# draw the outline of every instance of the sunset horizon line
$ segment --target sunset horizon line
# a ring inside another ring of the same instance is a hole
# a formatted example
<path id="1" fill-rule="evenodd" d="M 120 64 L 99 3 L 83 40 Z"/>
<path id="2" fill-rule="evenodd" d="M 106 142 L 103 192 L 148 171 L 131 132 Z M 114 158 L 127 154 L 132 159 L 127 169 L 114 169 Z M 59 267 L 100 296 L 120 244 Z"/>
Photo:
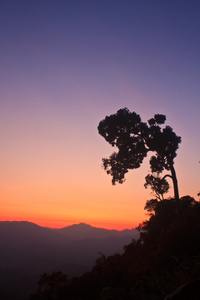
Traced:
<path id="1" fill-rule="evenodd" d="M 93 228 L 103 229 L 108 230 L 114 230 L 119 231 L 136 229 L 137 228 L 139 224 L 136 226 L 131 225 L 123 226 L 118 225 L 118 227 L 115 223 L 116 226 L 108 225 L 99 225 L 103 223 L 95 222 L 90 222 L 92 223 L 80 221 L 78 222 L 65 222 L 70 224 L 66 225 L 63 225 L 65 224 L 58 226 L 60 225 L 44 225 L 45 222 L 36 222 L 31 220 L 19 219 L 20 220 L 12 219 L 6 219 L 4 220 L 0 220 L 0 222 L 19 223 L 28 223 L 36 225 L 43 228 L 56 229 L 61 229 L 73 226 L 84 225 L 89 226 Z"/>

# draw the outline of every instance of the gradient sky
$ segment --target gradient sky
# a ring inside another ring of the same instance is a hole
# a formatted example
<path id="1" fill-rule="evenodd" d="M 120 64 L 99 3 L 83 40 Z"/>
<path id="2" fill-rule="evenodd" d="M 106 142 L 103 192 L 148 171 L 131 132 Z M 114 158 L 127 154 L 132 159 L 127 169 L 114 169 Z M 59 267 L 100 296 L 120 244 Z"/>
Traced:
<path id="1" fill-rule="evenodd" d="M 127 173 L 125 184 L 112 186 L 110 176 L 103 170 L 101 159 L 110 155 L 113 151 L 112 147 L 99 135 L 97 129 L 98 123 L 108 115 L 115 113 L 118 109 L 126 107 L 140 114 L 143 121 L 148 121 L 156 112 L 167 115 L 167 122 L 182 139 L 175 163 L 181 196 L 190 195 L 198 199 L 197 193 L 200 189 L 200 52 L 200 1 L 196 0 L 139 0 L 56 0 L 0 0 L 0 7 L 0 150 L 0 220 L 27 220 L 43 226 L 62 227 L 75 223 L 84 222 L 99 227 L 121 229 L 134 227 L 147 218 L 144 211 L 145 200 L 152 198 L 151 191 L 144 188 L 144 178 L 150 169 L 147 158 L 141 168 Z M 171 188 L 169 196 L 174 194 Z"/>

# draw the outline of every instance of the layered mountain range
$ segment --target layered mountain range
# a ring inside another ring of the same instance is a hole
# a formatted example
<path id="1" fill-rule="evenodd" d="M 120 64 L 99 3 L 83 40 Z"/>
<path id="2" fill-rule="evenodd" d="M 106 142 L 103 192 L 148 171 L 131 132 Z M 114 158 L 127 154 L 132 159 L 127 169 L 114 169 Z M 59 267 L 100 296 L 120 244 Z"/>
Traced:
<path id="1" fill-rule="evenodd" d="M 107 256 L 117 253 L 122 253 L 124 245 L 139 237 L 139 232 L 135 229 L 119 231 L 93 227 L 87 224 L 82 223 L 73 225 L 59 229 L 55 229 L 42 227 L 32 223 L 23 221 L 21 222 L 1 222 L 0 224 L 0 237 L 1 243 L 0 252 L 1 256 L 0 269 L 0 298 L 5 300 L 8 299 L 26 299 L 31 292 L 36 289 L 39 278 L 43 273 L 50 273 L 54 271 L 61 271 L 65 273 L 70 277 L 79 275 L 91 269 L 99 255 L 103 254 Z"/>

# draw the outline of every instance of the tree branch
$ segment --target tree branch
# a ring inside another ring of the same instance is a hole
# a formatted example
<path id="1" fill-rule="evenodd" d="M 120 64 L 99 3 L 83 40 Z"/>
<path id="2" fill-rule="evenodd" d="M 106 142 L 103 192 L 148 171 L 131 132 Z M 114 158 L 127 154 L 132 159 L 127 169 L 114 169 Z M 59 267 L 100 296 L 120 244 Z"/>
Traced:
<path id="1" fill-rule="evenodd" d="M 173 177 L 169 174 L 166 174 L 161 180 L 163 180 L 167 177 L 170 177 L 173 181 Z"/>

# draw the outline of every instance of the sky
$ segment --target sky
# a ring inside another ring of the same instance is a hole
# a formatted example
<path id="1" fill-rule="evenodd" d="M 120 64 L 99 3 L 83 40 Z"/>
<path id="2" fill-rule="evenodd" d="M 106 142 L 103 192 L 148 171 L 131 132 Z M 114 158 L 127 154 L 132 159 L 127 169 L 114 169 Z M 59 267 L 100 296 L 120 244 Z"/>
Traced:
<path id="1" fill-rule="evenodd" d="M 130 171 L 123 184 L 112 185 L 110 176 L 102 169 L 102 157 L 108 157 L 114 149 L 98 134 L 97 126 L 106 116 L 116 113 L 118 109 L 126 107 L 139 114 L 144 122 L 153 117 L 155 113 L 165 114 L 167 118 L 166 124 L 171 126 L 182 139 L 175 161 L 175 167 L 178 179 L 180 196 L 190 195 L 198 200 L 197 194 L 200 190 L 200 117 L 200 0 L 194 0 L 105 0 L 33 0 L 0 0 L 0 7 L 0 151 L 0 220 L 18 221 L 25 220 L 44 226 L 59 228 L 82 222 L 98 227 L 121 230 L 135 227 L 148 218 L 144 210 L 145 202 L 153 197 L 150 190 L 144 188 L 144 179 L 150 170 L 147 157 L 139 169 Z M 174 195 L 172 187 L 167 197 Z"/>

